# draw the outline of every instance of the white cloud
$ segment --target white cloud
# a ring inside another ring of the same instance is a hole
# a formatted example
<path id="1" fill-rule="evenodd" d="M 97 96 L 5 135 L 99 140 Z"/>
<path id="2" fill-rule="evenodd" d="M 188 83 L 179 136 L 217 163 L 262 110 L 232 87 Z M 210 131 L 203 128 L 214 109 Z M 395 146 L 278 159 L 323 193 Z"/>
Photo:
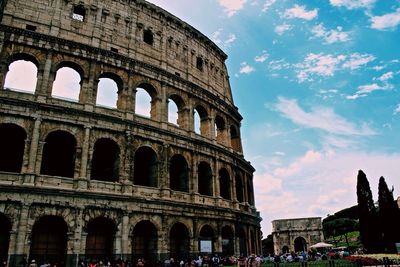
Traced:
<path id="1" fill-rule="evenodd" d="M 346 68 L 353 70 L 357 69 L 364 65 L 365 65 L 374 60 L 375 60 L 375 57 L 372 55 L 368 54 L 364 54 L 354 53 L 355 54 L 351 54 L 349 59 L 345 62 L 344 62 L 342 66 L 344 69 L 348 69 Z"/>
<path id="2" fill-rule="evenodd" d="M 222 40 L 223 29 L 221 28 L 220 28 L 212 34 L 211 37 L 214 43 L 224 48 L 227 48 L 231 46 L 236 40 L 236 35 L 232 33 L 231 33 L 227 35 L 225 40 Z"/>
<path id="3" fill-rule="evenodd" d="M 278 97 L 278 102 L 275 106 L 276 110 L 282 114 L 285 117 L 289 119 L 294 123 L 305 127 L 319 129 L 332 134 L 343 135 L 356 135 L 367 136 L 374 135 L 377 133 L 363 122 L 361 128 L 355 124 L 348 121 L 344 118 L 334 112 L 332 109 L 324 107 L 313 107 L 310 112 L 307 112 L 300 107 L 295 99 L 289 99 L 282 97 Z"/>
<path id="4" fill-rule="evenodd" d="M 255 71 L 255 68 L 245 62 L 242 62 L 241 65 L 240 72 L 239 70 L 240 74 L 249 74 Z"/>
<path id="5" fill-rule="evenodd" d="M 393 79 L 394 75 L 395 74 L 391 71 L 386 73 L 385 73 L 381 76 L 375 79 L 383 82 L 390 80 L 391 79 Z"/>
<path id="6" fill-rule="evenodd" d="M 368 8 L 371 8 L 376 1 L 377 0 L 330 0 L 330 4 L 333 6 L 344 7 L 348 9 Z"/>
<path id="7" fill-rule="evenodd" d="M 277 219 L 317 216 L 325 216 L 357 204 L 356 191 L 357 174 L 359 169 L 363 170 L 368 177 L 375 200 L 377 200 L 378 185 L 379 177 L 384 175 L 389 185 L 394 185 L 395 195 L 399 195 L 400 185 L 400 179 L 398 179 L 398 163 L 400 159 L 400 154 L 369 153 L 361 151 L 349 152 L 338 150 L 319 151 L 309 150 L 302 155 L 287 164 L 274 168 L 263 168 L 265 159 L 259 159 L 260 162 L 254 162 L 258 172 L 255 173 L 254 186 L 256 197 L 256 204 L 261 213 L 262 219 L 262 229 L 265 236 L 271 232 L 271 221 Z"/>
<path id="8" fill-rule="evenodd" d="M 295 4 L 292 8 L 285 10 L 285 11 L 282 16 L 283 17 L 289 19 L 297 18 L 307 20 L 309 21 L 312 20 L 318 16 L 318 9 L 309 10 L 306 10 L 306 8 L 303 4 L 302 6 Z"/>
<path id="9" fill-rule="evenodd" d="M 256 62 L 260 62 L 260 63 L 264 62 L 268 59 L 269 55 L 267 51 L 265 50 L 263 50 L 261 55 L 256 56 L 254 59 Z"/>
<path id="10" fill-rule="evenodd" d="M 324 39 L 325 43 L 330 44 L 338 42 L 345 42 L 350 40 L 349 33 L 350 32 L 344 32 L 342 31 L 342 27 L 337 27 L 336 30 L 328 30 L 324 27 L 322 23 L 313 27 L 311 32 L 313 33 L 315 38 L 317 37 L 322 38 Z"/>
<path id="11" fill-rule="evenodd" d="M 358 89 L 358 90 L 355 94 L 351 96 L 347 96 L 346 98 L 350 100 L 354 100 L 361 97 L 364 97 L 371 93 L 375 91 L 384 90 L 389 90 L 393 89 L 393 85 L 388 83 L 387 84 L 387 80 L 383 80 L 383 84 L 381 85 L 380 85 L 376 83 L 368 84 L 359 86 Z M 383 77 L 382 76 L 378 78 L 378 79 Z M 382 78 L 385 79 L 386 79 L 386 77 Z"/>
<path id="12" fill-rule="evenodd" d="M 379 30 L 393 29 L 397 27 L 400 23 L 400 8 L 398 8 L 395 12 L 386 14 L 381 16 L 375 16 L 371 17 L 371 28 Z"/>
<path id="13" fill-rule="evenodd" d="M 245 3 L 246 3 L 246 0 L 218 0 L 219 4 L 223 7 L 224 7 L 225 11 L 229 17 L 233 16 L 236 13 L 243 8 Z"/>
<path id="14" fill-rule="evenodd" d="M 274 30 L 278 35 L 282 35 L 287 31 L 291 30 L 292 29 L 292 25 L 291 25 L 284 23 L 285 24 L 277 25 Z"/>
<path id="15" fill-rule="evenodd" d="M 274 60 L 270 61 L 268 66 L 270 70 L 275 71 L 279 71 L 283 69 L 287 69 L 291 66 L 290 65 L 285 59 L 282 59 L 278 60 Z"/>
<path id="16" fill-rule="evenodd" d="M 297 69 L 297 77 L 300 82 L 309 81 L 313 81 L 312 75 L 315 75 L 324 77 L 333 76 L 338 67 L 339 63 L 345 60 L 346 56 L 342 55 L 337 56 L 330 54 L 325 55 L 322 53 L 319 54 L 309 53 L 302 63 L 294 65 Z"/>
<path id="17" fill-rule="evenodd" d="M 267 12 L 270 7 L 277 1 L 275 0 L 265 0 L 264 4 L 263 5 L 262 12 Z"/>
<path id="18" fill-rule="evenodd" d="M 395 114 L 400 113 L 400 104 L 398 104 L 394 111 Z"/>

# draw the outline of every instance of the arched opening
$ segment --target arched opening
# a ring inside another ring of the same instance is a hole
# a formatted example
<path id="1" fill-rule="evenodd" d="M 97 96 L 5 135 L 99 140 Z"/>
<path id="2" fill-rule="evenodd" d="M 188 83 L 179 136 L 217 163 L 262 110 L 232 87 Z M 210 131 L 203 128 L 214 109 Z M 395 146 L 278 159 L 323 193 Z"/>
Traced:
<path id="1" fill-rule="evenodd" d="M 288 253 L 289 253 L 289 247 L 285 245 L 285 246 L 282 247 L 282 253 L 285 253 L 283 254 Z"/>
<path id="2" fill-rule="evenodd" d="M 242 176 L 240 174 L 236 174 L 235 183 L 236 181 L 235 187 L 236 185 L 236 194 L 238 202 L 244 202 L 244 192 L 243 187 Z"/>
<path id="3" fill-rule="evenodd" d="M 81 76 L 79 72 L 74 69 L 70 67 L 62 67 L 57 70 L 55 79 L 53 83 L 52 90 L 52 97 L 64 99 L 70 101 L 75 101 L 75 102 L 79 101 L 79 97 L 81 86 Z"/>
<path id="4" fill-rule="evenodd" d="M 170 167 L 169 171 L 170 179 L 170 188 L 173 190 L 177 191 L 188 192 L 189 190 L 189 170 L 188 165 L 185 159 L 182 155 L 175 155 L 171 158 L 170 163 Z"/>
<path id="5" fill-rule="evenodd" d="M 113 249 L 114 239 L 117 228 L 113 221 L 107 218 L 99 217 L 94 219 L 88 223 L 87 228 L 86 246 L 85 255 L 87 259 L 99 260 L 103 261 L 113 259 Z"/>
<path id="6" fill-rule="evenodd" d="M 0 261 L 2 262 L 7 261 L 10 238 L 10 233 L 12 225 L 11 226 L 11 221 L 2 213 L 0 213 Z"/>
<path id="7" fill-rule="evenodd" d="M 174 100 L 173 99 L 169 99 L 168 102 L 168 122 L 177 125 L 179 125 L 179 120 L 178 122 L 179 115 L 179 111 L 178 106 Z"/>
<path id="8" fill-rule="evenodd" d="M 135 227 L 133 231 L 132 246 L 132 260 L 136 260 L 140 258 L 144 258 L 148 264 L 158 258 L 157 257 L 157 242 L 158 236 L 156 227 L 149 221 L 140 221 Z"/>
<path id="9" fill-rule="evenodd" d="M 117 107 L 118 95 L 119 90 L 118 83 L 113 79 L 106 77 L 102 77 L 104 78 L 99 78 L 99 81 L 97 89 L 96 105 L 101 106 L 107 107 L 108 108 L 112 108 L 116 109 Z"/>
<path id="10" fill-rule="evenodd" d="M 215 118 L 215 131 L 216 139 L 218 143 L 224 143 L 225 135 L 224 130 L 225 132 L 225 122 L 223 118 L 222 117 L 217 115 Z"/>
<path id="11" fill-rule="evenodd" d="M 26 133 L 24 129 L 14 124 L 0 124 L 0 171 L 20 173 L 22 168 L 25 145 Z"/>
<path id="12" fill-rule="evenodd" d="M 231 186 L 229 173 L 225 168 L 221 168 L 219 172 L 220 193 L 220 196 L 225 199 L 231 200 L 231 190 L 230 188 Z"/>
<path id="13" fill-rule="evenodd" d="M 306 253 L 307 249 L 307 245 L 306 240 L 302 237 L 297 237 L 294 241 L 294 246 L 295 252 L 300 252 L 305 251 Z"/>
<path id="14" fill-rule="evenodd" d="M 184 110 L 185 104 L 182 98 L 178 95 L 172 95 L 169 97 L 168 104 L 168 122 L 171 123 L 178 125 L 180 127 L 186 127 L 187 123 L 187 118 L 186 118 Z"/>
<path id="15" fill-rule="evenodd" d="M 251 179 L 249 177 L 247 180 L 247 190 L 248 202 L 250 205 L 254 205 L 254 201 L 253 188 L 253 184 Z"/>
<path id="16" fill-rule="evenodd" d="M 52 132 L 46 137 L 43 152 L 41 166 L 41 174 L 48 175 L 67 177 L 73 178 L 74 174 L 76 151 L 76 142 L 75 137 L 71 134 L 65 131 L 58 130 L 53 132 Z"/>
<path id="17" fill-rule="evenodd" d="M 156 114 L 156 102 L 154 101 L 153 100 L 157 93 L 155 88 L 149 84 L 141 84 L 136 88 L 135 105 L 135 113 L 138 115 L 144 116 L 145 117 L 154 118 Z"/>
<path id="18" fill-rule="evenodd" d="M 208 124 L 208 115 L 206 109 L 199 105 L 194 109 L 194 129 L 195 133 L 205 136 L 207 136 L 207 133 L 209 129 Z"/>
<path id="19" fill-rule="evenodd" d="M 189 232 L 187 228 L 184 224 L 180 223 L 177 223 L 172 226 L 169 237 L 170 243 L 170 256 L 177 260 L 183 259 L 187 259 L 189 255 L 190 247 L 190 239 Z"/>
<path id="20" fill-rule="evenodd" d="M 97 140 L 94 146 L 93 157 L 92 161 L 91 174 L 91 179 L 94 180 L 113 182 L 117 182 L 119 179 L 120 152 L 119 147 L 116 142 L 110 139 L 106 138 L 102 138 Z"/>
<path id="21" fill-rule="evenodd" d="M 143 31 L 143 40 L 146 44 L 153 45 L 154 41 L 154 37 L 152 31 L 149 29 Z"/>
<path id="22" fill-rule="evenodd" d="M 67 245 L 67 239 L 68 227 L 63 218 L 56 216 L 44 216 L 37 221 L 34 225 L 32 231 L 31 245 L 30 252 L 30 260 L 34 259 L 40 264 L 50 262 L 52 265 L 57 264 L 57 266 L 65 266 L 65 261 Z"/>
<path id="23" fill-rule="evenodd" d="M 213 196 L 213 176 L 212 171 L 210 165 L 206 162 L 201 162 L 198 166 L 198 189 L 200 194 L 209 196 Z"/>
<path id="24" fill-rule="evenodd" d="M 199 244 L 200 252 L 203 253 L 213 253 L 214 251 L 214 232 L 211 226 L 207 225 L 205 225 L 201 228 L 199 236 Z"/>
<path id="25" fill-rule="evenodd" d="M 240 228 L 239 231 L 239 245 L 240 255 L 245 256 L 247 255 L 247 241 L 246 234 L 243 228 Z"/>
<path id="26" fill-rule="evenodd" d="M 141 147 L 135 152 L 134 165 L 134 184 L 143 186 L 156 187 L 158 186 L 158 163 L 157 156 L 153 149 L 146 147 Z"/>
<path id="27" fill-rule="evenodd" d="M 222 256 L 230 256 L 234 255 L 234 236 L 232 228 L 229 226 L 224 226 L 222 229 L 221 233 L 222 241 Z"/>
<path id="28" fill-rule="evenodd" d="M 231 125 L 230 130 L 230 141 L 231 147 L 234 151 L 239 152 L 241 152 L 241 145 L 240 138 L 238 132 L 238 131 L 235 126 Z"/>
<path id="29" fill-rule="evenodd" d="M 36 89 L 37 80 L 38 68 L 32 61 L 25 60 L 17 60 L 11 63 L 8 68 L 8 71 L 5 78 L 4 88 L 15 91 L 20 91 L 34 94 Z"/>

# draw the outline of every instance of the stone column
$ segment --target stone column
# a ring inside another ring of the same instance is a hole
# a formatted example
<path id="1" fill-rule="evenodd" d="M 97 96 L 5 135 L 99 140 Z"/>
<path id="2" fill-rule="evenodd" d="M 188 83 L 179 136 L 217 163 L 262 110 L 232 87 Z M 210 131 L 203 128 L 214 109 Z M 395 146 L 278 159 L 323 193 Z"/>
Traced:
<path id="1" fill-rule="evenodd" d="M 199 165 L 198 158 L 198 154 L 194 152 L 192 155 L 192 176 L 190 189 L 190 193 L 199 193 L 198 184 L 198 163 Z"/>
<path id="2" fill-rule="evenodd" d="M 52 52 L 48 52 L 46 60 L 43 70 L 39 65 L 37 80 L 36 89 L 37 101 L 40 102 L 45 102 L 47 97 L 51 97 L 52 87 L 52 83 L 49 82 L 50 75 L 52 66 Z"/>
<path id="3" fill-rule="evenodd" d="M 129 217 L 127 213 L 125 215 L 124 213 L 122 220 L 121 239 L 121 258 L 125 260 L 126 260 L 130 259 L 129 244 Z"/>
<path id="4" fill-rule="evenodd" d="M 160 115 L 159 120 L 162 122 L 167 124 L 168 122 L 169 113 L 168 112 L 168 106 L 169 100 L 167 97 L 167 91 L 166 87 L 164 83 L 161 83 L 161 89 L 160 87 L 161 95 L 159 111 L 160 109 Z"/>
<path id="5" fill-rule="evenodd" d="M 217 159 L 214 159 L 214 173 L 213 177 L 214 185 L 214 197 L 221 197 L 220 194 L 220 190 L 219 173 L 219 164 Z"/>
<path id="6" fill-rule="evenodd" d="M 72 234 L 73 238 L 72 242 L 73 242 L 71 255 L 68 255 L 67 262 L 70 262 L 71 264 L 66 266 L 77 266 L 78 263 L 81 258 L 81 250 L 82 246 L 84 246 L 82 243 L 82 236 L 83 222 L 84 224 L 83 217 L 83 209 L 79 208 L 81 209 L 76 210 L 76 214 L 75 219 L 76 220 L 74 232 Z"/>
<path id="7" fill-rule="evenodd" d="M 161 196 L 167 198 L 169 198 L 171 192 L 169 180 L 169 157 L 170 155 L 169 150 L 170 148 L 168 144 L 164 144 L 163 146 L 159 169 L 160 167 L 160 176 L 159 174 L 160 180 Z"/>
<path id="8" fill-rule="evenodd" d="M 133 137 L 131 132 L 127 131 L 125 132 L 126 138 L 125 152 L 124 159 L 122 165 L 122 173 L 121 177 L 122 189 L 122 193 L 124 194 L 131 195 L 132 193 L 133 187 L 133 183 L 132 179 L 133 175 L 132 170 L 132 164 L 133 160 L 131 156 L 133 151 Z"/>
<path id="9" fill-rule="evenodd" d="M 87 171 L 88 159 L 90 136 L 90 134 L 91 126 L 84 126 L 85 131 L 84 136 L 83 145 L 82 143 L 81 161 L 79 173 L 79 177 L 74 180 L 74 187 L 79 190 L 85 190 L 87 189 L 88 181 Z"/>
<path id="10" fill-rule="evenodd" d="M 151 105 L 151 119 L 156 120 L 154 121 L 162 122 L 162 106 L 163 100 L 160 96 L 156 96 L 152 98 Z"/>
<path id="11" fill-rule="evenodd" d="M 40 117 L 35 117 L 34 127 L 32 133 L 30 146 L 29 151 L 29 156 L 28 165 L 26 173 L 24 177 L 24 183 L 27 184 L 34 184 L 35 176 L 37 174 L 38 174 L 36 166 L 38 157 L 38 153 L 39 141 L 40 131 L 41 121 L 42 121 Z"/>
<path id="12" fill-rule="evenodd" d="M 15 262 L 18 263 L 23 257 L 27 257 L 26 252 L 25 254 L 27 243 L 27 236 L 28 228 L 27 230 L 28 224 L 29 206 L 25 204 L 26 205 L 22 205 L 19 218 L 19 223 L 17 231 L 17 235 L 16 239 L 17 239 L 16 243 L 15 252 Z"/>
<path id="13" fill-rule="evenodd" d="M 244 176 L 244 201 L 245 203 L 249 203 L 248 187 L 248 177 L 246 173 Z"/>
<path id="14" fill-rule="evenodd" d="M 96 101 L 97 91 L 98 80 L 96 80 L 96 67 L 97 67 L 95 62 L 91 62 L 89 71 L 88 78 L 83 81 L 81 89 L 80 98 L 79 102 L 85 105 L 85 110 L 88 111 L 93 111 L 93 105 L 94 107 Z"/>

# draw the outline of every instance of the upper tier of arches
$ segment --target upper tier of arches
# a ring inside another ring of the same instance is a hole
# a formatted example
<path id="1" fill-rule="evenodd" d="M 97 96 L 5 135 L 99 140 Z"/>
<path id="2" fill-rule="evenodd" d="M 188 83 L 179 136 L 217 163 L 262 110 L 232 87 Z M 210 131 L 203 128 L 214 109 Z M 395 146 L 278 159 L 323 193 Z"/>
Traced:
<path id="1" fill-rule="evenodd" d="M 95 107 L 104 108 L 106 113 L 113 110 L 132 114 L 155 121 L 169 124 L 180 128 L 188 132 L 192 132 L 207 138 L 216 143 L 232 149 L 234 151 L 241 154 L 242 150 L 240 138 L 240 123 L 227 112 L 202 96 L 193 94 L 177 88 L 140 75 L 130 75 L 125 71 L 100 64 L 91 68 L 83 61 L 74 62 L 75 58 L 58 58 L 48 59 L 44 62 L 33 55 L 25 52 L 11 54 L 3 64 L 3 71 L 0 78 L 4 89 L 27 93 L 37 96 L 44 96 L 50 99 L 60 99 L 81 104 L 86 106 L 91 105 Z"/>

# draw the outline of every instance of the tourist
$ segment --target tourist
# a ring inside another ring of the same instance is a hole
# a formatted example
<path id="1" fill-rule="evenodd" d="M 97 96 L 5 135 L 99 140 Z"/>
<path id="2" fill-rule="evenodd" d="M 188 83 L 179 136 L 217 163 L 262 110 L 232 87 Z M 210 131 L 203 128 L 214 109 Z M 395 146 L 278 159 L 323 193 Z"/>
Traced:
<path id="1" fill-rule="evenodd" d="M 38 265 L 36 263 L 35 259 L 33 259 L 30 264 L 29 267 L 38 267 Z"/>

